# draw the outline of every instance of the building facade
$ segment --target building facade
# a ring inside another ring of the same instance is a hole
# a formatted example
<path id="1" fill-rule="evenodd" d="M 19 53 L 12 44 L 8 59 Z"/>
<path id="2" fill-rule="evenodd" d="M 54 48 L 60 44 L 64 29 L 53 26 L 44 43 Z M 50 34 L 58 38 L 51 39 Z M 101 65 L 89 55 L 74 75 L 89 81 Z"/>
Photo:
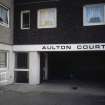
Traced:
<path id="1" fill-rule="evenodd" d="M 69 0 L 63 1 L 65 0 L 14 0 L 14 26 L 13 45 L 11 46 L 12 50 L 11 54 L 12 58 L 11 62 L 12 64 L 12 73 L 10 73 L 12 82 L 19 83 L 39 84 L 44 81 L 55 80 L 72 80 L 89 81 L 100 82 L 105 81 L 105 66 L 104 62 L 105 54 L 105 16 L 105 0 L 87 0 L 89 1 L 83 0 Z M 12 39 L 12 37 L 9 38 Z"/>
<path id="2" fill-rule="evenodd" d="M 12 47 L 13 43 L 13 0 L 0 0 L 0 85 L 5 84 L 9 84 L 13 82 L 13 65 L 12 67 L 13 59 L 12 61 L 13 55 Z"/>

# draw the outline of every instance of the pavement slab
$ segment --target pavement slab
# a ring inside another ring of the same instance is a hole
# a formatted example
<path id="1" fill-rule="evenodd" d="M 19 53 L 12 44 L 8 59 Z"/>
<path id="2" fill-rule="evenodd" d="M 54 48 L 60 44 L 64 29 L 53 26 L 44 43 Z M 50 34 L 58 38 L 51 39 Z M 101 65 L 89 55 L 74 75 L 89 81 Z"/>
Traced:
<path id="1" fill-rule="evenodd" d="M 86 94 L 70 93 L 56 93 L 40 92 L 42 93 L 38 92 L 32 92 L 24 93 L 9 91 L 4 91 L 4 93 L 3 91 L 1 95 L 0 93 L 0 105 L 105 105 L 105 96 L 92 95 Z"/>
<path id="2" fill-rule="evenodd" d="M 11 84 L 13 85 L 8 85 L 1 88 L 0 93 L 0 105 L 105 105 L 105 88 L 101 87 L 90 86 L 76 85 L 64 84 L 66 85 L 58 84 L 43 84 L 35 86 L 36 85 L 20 84 Z M 73 86 L 79 86 L 75 89 L 73 89 Z"/>

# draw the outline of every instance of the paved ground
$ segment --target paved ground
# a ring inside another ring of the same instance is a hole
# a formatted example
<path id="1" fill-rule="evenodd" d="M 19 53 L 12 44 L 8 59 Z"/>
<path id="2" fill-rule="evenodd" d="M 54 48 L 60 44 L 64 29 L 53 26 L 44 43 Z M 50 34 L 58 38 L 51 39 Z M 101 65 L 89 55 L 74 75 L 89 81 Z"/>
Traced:
<path id="1" fill-rule="evenodd" d="M 77 85 L 71 85 L 63 84 L 65 85 L 59 84 L 60 85 L 54 84 L 44 84 L 37 86 L 28 85 L 24 84 L 13 84 L 15 85 L 10 85 L 2 88 L 0 91 L 0 105 L 105 105 L 105 89 L 102 87 L 98 86 L 96 87 L 97 86 Z M 78 89 L 72 89 L 73 86 L 78 86 Z"/>

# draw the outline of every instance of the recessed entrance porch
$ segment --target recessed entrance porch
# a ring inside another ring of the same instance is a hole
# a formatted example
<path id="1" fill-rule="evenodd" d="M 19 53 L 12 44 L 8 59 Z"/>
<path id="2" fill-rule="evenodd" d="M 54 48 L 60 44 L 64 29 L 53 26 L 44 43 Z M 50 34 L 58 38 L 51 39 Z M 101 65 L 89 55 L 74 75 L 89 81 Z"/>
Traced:
<path id="1" fill-rule="evenodd" d="M 105 80 L 105 52 L 101 52 L 95 51 L 97 52 L 51 52 L 41 53 L 41 78 L 42 82 L 45 81 L 54 81 L 52 80 L 61 81 L 73 81 L 92 82 L 104 82 Z M 47 73 L 47 78 L 46 76 Z"/>

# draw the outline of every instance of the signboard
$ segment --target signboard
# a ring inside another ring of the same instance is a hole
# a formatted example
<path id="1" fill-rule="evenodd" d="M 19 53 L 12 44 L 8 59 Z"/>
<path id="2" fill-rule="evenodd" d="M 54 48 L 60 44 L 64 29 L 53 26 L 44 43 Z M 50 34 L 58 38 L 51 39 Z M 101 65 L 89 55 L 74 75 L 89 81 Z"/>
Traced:
<path id="1" fill-rule="evenodd" d="M 14 51 L 104 51 L 105 49 L 105 43 L 97 43 L 89 44 L 91 43 L 87 44 L 48 44 L 34 45 L 16 45 L 13 47 Z"/>
<path id="2" fill-rule="evenodd" d="M 42 47 L 42 51 L 82 51 L 95 50 L 105 50 L 105 44 L 67 44 L 63 45 L 43 45 Z"/>

